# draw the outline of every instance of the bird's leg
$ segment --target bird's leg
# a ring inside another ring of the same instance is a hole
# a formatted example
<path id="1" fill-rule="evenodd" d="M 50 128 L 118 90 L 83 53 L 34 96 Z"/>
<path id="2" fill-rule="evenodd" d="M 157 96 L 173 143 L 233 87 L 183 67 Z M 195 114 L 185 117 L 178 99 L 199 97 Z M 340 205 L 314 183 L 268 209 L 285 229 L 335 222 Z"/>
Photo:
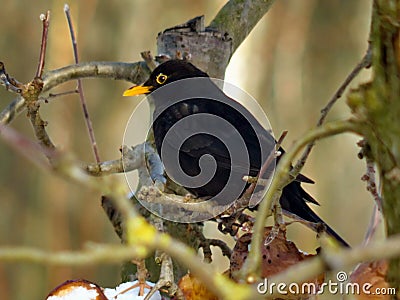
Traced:
<path id="1" fill-rule="evenodd" d="M 156 251 L 156 259 L 155 257 L 157 263 L 161 264 L 160 275 L 159 279 L 151 289 L 149 293 L 146 295 L 145 300 L 148 300 L 156 291 L 160 290 L 164 287 L 167 288 L 168 295 L 176 297 L 173 299 L 178 299 L 183 300 L 184 298 L 182 293 L 174 281 L 173 267 L 173 263 L 171 257 L 165 253 L 160 251 Z"/>
<path id="2" fill-rule="evenodd" d="M 282 209 L 278 199 L 274 199 L 273 203 L 273 211 L 275 223 L 267 237 L 265 238 L 264 242 L 264 246 L 266 246 L 270 244 L 278 235 L 280 231 L 286 232 L 286 225 L 284 221 L 283 216 Z"/>
<path id="3" fill-rule="evenodd" d="M 232 251 L 224 241 L 217 239 L 208 239 L 204 237 L 204 238 L 201 242 L 199 248 L 203 248 L 204 260 L 207 264 L 212 262 L 212 252 L 210 247 L 213 246 L 219 247 L 221 249 L 223 256 L 225 256 L 229 259 L 230 259 Z"/>
<path id="4" fill-rule="evenodd" d="M 285 231 L 285 223 L 283 217 L 283 212 L 280 204 L 279 199 L 274 201 L 273 210 L 275 223 L 275 227 L 277 227 Z"/>
<path id="5" fill-rule="evenodd" d="M 139 259 L 141 260 L 132 260 L 131 262 L 137 266 L 137 271 L 136 276 L 138 281 L 137 283 L 118 293 L 117 295 L 123 294 L 129 291 L 138 287 L 139 287 L 139 291 L 138 296 L 144 296 L 144 293 L 146 288 L 151 291 L 153 287 L 147 284 L 147 281 L 146 281 L 148 274 L 147 268 L 146 268 L 144 259 Z"/>
<path id="6" fill-rule="evenodd" d="M 226 212 L 216 218 L 218 225 L 218 230 L 225 234 L 229 233 L 232 236 L 236 236 L 240 228 L 245 231 L 250 231 L 252 227 L 254 222 L 254 218 L 242 212 L 243 209 L 237 212 L 232 212 L 232 215 L 227 215 Z"/>
<path id="7" fill-rule="evenodd" d="M 136 262 L 137 268 L 137 276 L 138 282 L 137 286 L 139 286 L 139 296 L 143 296 L 144 294 L 144 288 L 151 289 L 153 288 L 147 284 L 146 281 L 148 275 L 148 271 L 145 265 L 145 260 L 143 259 L 144 260 L 139 260 L 137 264 Z"/>

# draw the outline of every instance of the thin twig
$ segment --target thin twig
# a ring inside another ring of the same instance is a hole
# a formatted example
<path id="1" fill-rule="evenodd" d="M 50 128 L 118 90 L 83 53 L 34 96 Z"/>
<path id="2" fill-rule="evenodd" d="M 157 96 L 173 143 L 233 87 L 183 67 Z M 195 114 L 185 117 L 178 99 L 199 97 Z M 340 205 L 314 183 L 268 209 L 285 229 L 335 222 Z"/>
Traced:
<path id="1" fill-rule="evenodd" d="M 3 62 L 0 62 L 0 84 L 5 86 L 6 90 L 9 90 L 15 93 L 20 94 L 21 94 L 23 86 L 24 85 L 13 78 L 9 76 L 9 75 L 6 71 L 5 66 Z"/>
<path id="2" fill-rule="evenodd" d="M 364 239 L 363 244 L 366 245 L 370 242 L 375 233 L 378 226 L 381 220 L 382 204 L 382 199 L 378 191 L 376 183 L 375 174 L 375 165 L 373 160 L 367 156 L 366 159 L 366 173 L 361 179 L 367 182 L 367 191 L 369 191 L 375 201 L 375 206 L 374 206 L 367 232 Z"/>
<path id="3" fill-rule="evenodd" d="M 77 82 L 78 84 L 77 89 L 79 94 L 82 107 L 86 124 L 88 131 L 95 159 L 97 163 L 100 163 L 100 158 L 92 123 L 87 106 L 85 98 L 81 79 L 78 79 Z M 65 4 L 64 9 L 68 24 L 70 32 L 73 49 L 74 59 L 75 59 L 75 63 L 79 63 L 78 51 L 77 48 L 77 43 L 71 17 L 69 5 Z"/>
<path id="4" fill-rule="evenodd" d="M 337 101 L 342 95 L 348 86 L 353 80 L 364 68 L 368 68 L 371 64 L 372 58 L 372 53 L 371 46 L 369 45 L 366 53 L 362 59 L 355 67 L 346 78 L 324 108 L 321 110 L 321 114 L 316 126 L 318 127 L 323 124 L 329 112 L 334 105 Z M 308 144 L 301 157 L 297 162 L 293 169 L 292 175 L 297 176 L 304 165 L 311 151 L 315 144 L 313 141 L 312 143 Z"/>
<path id="5" fill-rule="evenodd" d="M 27 159 L 39 167 L 48 171 L 49 167 L 48 161 L 43 157 L 42 153 L 44 152 L 48 158 L 50 156 L 55 156 L 55 151 L 42 147 L 37 143 L 31 140 L 24 136 L 12 127 L 6 126 L 0 124 L 0 137 L 20 154 Z"/>
<path id="6" fill-rule="evenodd" d="M 79 93 L 78 92 L 76 88 L 75 90 L 73 90 L 57 93 L 49 93 L 48 97 L 50 98 L 54 98 L 63 96 L 73 94 Z M 43 100 L 46 101 L 49 99 L 47 98 L 45 99 Z"/>
<path id="7" fill-rule="evenodd" d="M 369 45 L 366 53 L 362 59 L 355 67 L 346 78 L 334 95 L 332 97 L 325 107 L 321 110 L 321 115 L 319 120 L 318 121 L 317 126 L 321 126 L 323 123 L 327 115 L 333 106 L 336 102 L 342 95 L 347 87 L 360 72 L 365 68 L 366 68 L 370 67 L 372 58 L 372 50 L 370 45 Z"/>
<path id="8" fill-rule="evenodd" d="M 41 46 L 40 51 L 39 62 L 36 74 L 35 76 L 41 78 L 43 74 L 43 70 L 45 65 L 45 60 L 47 45 L 48 32 L 50 21 L 49 23 L 50 17 L 50 11 L 47 11 L 46 14 L 41 14 L 40 16 L 40 20 L 41 20 L 43 25 L 42 36 Z"/>
<path id="9" fill-rule="evenodd" d="M 380 211 L 379 210 L 377 205 L 375 204 L 373 208 L 373 211 L 371 215 L 370 221 L 366 234 L 364 238 L 363 245 L 368 245 L 371 241 L 382 219 L 382 216 Z"/>
<path id="10" fill-rule="evenodd" d="M 367 189 L 371 194 L 380 212 L 382 212 L 382 203 L 383 201 L 378 191 L 376 183 L 375 174 L 375 165 L 374 161 L 370 158 L 366 156 L 366 174 L 360 179 L 367 182 Z"/>

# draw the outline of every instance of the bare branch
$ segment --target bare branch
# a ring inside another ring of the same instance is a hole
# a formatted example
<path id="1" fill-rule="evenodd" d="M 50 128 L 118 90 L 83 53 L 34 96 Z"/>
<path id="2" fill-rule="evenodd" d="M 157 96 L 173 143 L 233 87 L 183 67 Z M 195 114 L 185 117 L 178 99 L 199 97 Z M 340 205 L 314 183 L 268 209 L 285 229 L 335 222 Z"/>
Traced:
<path id="1" fill-rule="evenodd" d="M 44 85 L 43 92 L 45 92 L 65 82 L 82 78 L 106 78 L 116 80 L 124 80 L 139 84 L 144 82 L 150 74 L 150 71 L 145 62 L 128 63 L 120 62 L 86 62 L 68 66 L 62 68 L 46 72 L 43 76 Z"/>
<path id="2" fill-rule="evenodd" d="M 90 164 L 84 167 L 89 174 L 96 176 L 110 175 L 111 174 L 128 172 L 142 168 L 146 168 L 147 178 L 149 174 L 153 181 L 159 181 L 165 184 L 166 180 L 163 175 L 164 170 L 160 158 L 157 159 L 158 155 L 152 147 L 146 143 L 142 143 L 133 147 L 123 146 L 121 150 L 122 155 L 120 159 L 102 162 L 98 164 Z M 145 163 L 145 158 L 147 158 L 147 166 Z"/>

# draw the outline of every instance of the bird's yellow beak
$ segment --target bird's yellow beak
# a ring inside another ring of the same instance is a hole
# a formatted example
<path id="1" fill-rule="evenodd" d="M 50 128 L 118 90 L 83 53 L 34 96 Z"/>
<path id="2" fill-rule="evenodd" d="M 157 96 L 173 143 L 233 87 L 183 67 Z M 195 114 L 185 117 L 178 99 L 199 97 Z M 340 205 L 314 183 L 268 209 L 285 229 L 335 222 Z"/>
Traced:
<path id="1" fill-rule="evenodd" d="M 146 94 L 150 93 L 153 87 L 151 86 L 134 86 L 124 91 L 123 96 L 135 96 L 139 95 Z"/>

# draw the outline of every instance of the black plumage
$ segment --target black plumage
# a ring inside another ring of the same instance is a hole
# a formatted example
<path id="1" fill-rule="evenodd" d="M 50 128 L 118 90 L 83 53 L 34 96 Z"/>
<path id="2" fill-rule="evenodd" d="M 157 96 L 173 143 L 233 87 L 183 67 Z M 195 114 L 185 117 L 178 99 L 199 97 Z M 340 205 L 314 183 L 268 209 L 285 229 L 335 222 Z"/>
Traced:
<path id="1" fill-rule="evenodd" d="M 213 197 L 217 195 L 223 190 L 233 172 L 239 178 L 238 183 L 244 175 L 257 176 L 264 160 L 274 148 L 275 142 L 270 132 L 264 129 L 251 113 L 240 104 L 226 95 L 209 79 L 208 75 L 197 68 L 191 63 L 180 60 L 170 60 L 158 66 L 143 85 L 134 87 L 126 91 L 125 96 L 151 93 L 155 106 L 153 125 L 155 144 L 168 173 L 180 184 L 197 197 Z M 295 180 L 284 188 L 280 200 L 282 209 L 303 219 L 310 222 L 324 224 L 328 233 L 344 245 L 349 246 L 342 238 L 309 208 L 306 202 L 318 204 L 301 186 L 301 182 L 312 183 L 314 182 L 301 174 Z M 162 154 L 179 151 L 178 161 L 181 168 L 190 177 L 195 178 L 204 170 L 200 168 L 200 158 L 208 156 L 209 161 L 203 162 L 206 167 L 214 162 L 216 166 L 215 175 L 205 184 L 186 184 L 179 181 L 179 174 L 175 178 L 176 164 L 168 168 L 170 157 Z M 249 156 L 238 160 L 232 165 L 232 154 L 226 144 L 233 140 L 238 133 L 242 137 Z M 221 197 L 223 201 L 231 202 L 236 199 L 226 199 L 228 195 L 240 196 L 248 185 L 244 184 L 230 185 L 230 190 Z M 174 126 L 187 117 L 194 117 L 202 115 L 216 116 L 218 118 L 199 118 L 186 122 L 182 130 L 177 130 Z M 218 129 L 221 120 L 233 125 L 236 130 L 227 128 Z M 198 129 L 201 128 L 211 128 L 217 130 L 214 135 Z M 201 78 L 200 83 L 193 84 L 189 81 L 182 81 L 189 78 Z M 195 130 L 199 132 L 186 139 L 185 134 Z M 265 176 L 270 176 L 273 170 L 271 166 Z M 182 144 L 178 144 L 173 141 L 185 140 Z M 284 153 L 282 147 L 280 151 Z"/>

